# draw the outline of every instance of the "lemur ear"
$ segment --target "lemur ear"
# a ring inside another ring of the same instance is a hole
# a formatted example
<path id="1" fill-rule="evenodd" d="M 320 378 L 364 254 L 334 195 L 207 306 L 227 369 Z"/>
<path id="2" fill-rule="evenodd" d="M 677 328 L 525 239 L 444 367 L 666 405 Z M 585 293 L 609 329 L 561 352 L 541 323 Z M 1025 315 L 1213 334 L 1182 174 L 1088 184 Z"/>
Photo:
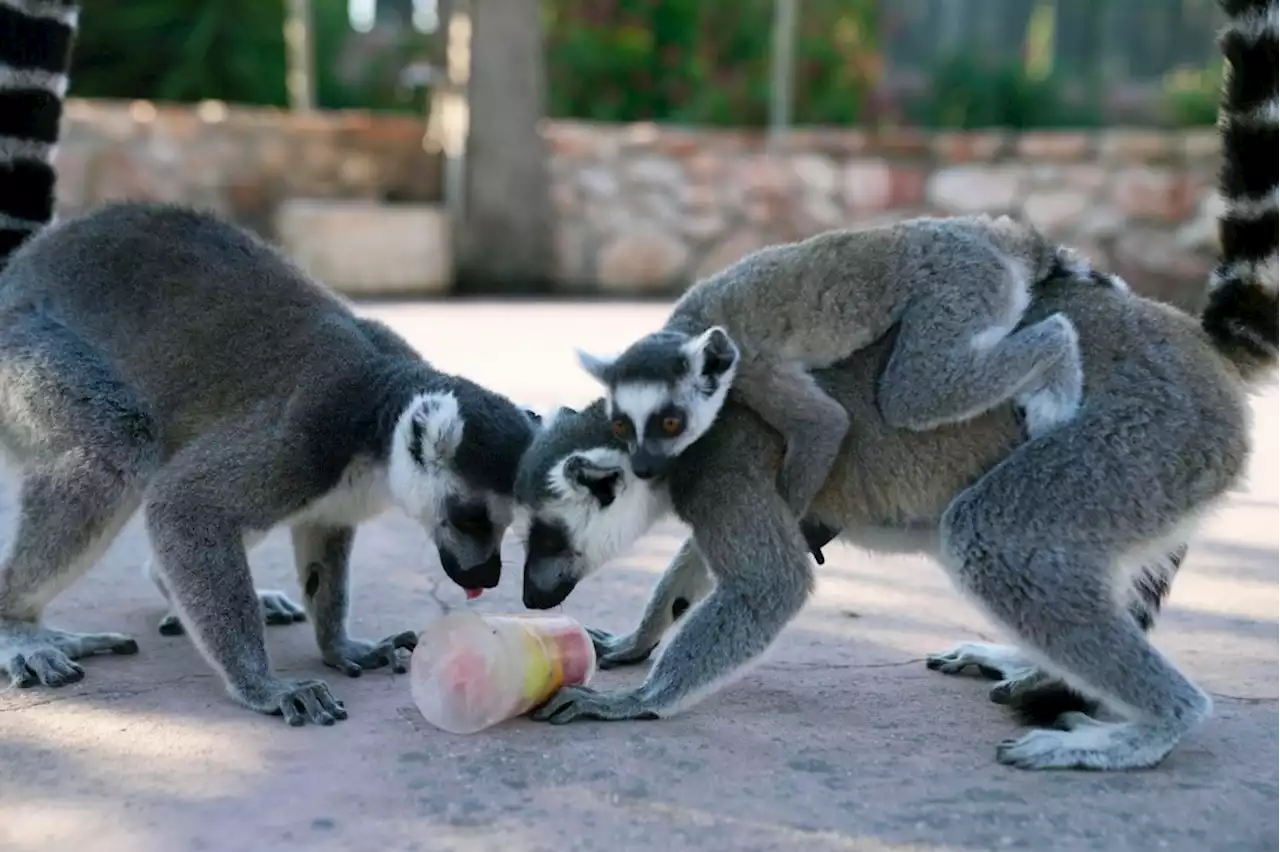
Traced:
<path id="1" fill-rule="evenodd" d="M 693 340 L 690 346 L 691 353 L 701 353 L 702 375 L 718 378 L 735 366 L 739 357 L 739 350 L 726 331 L 718 326 L 713 326 Z"/>
<path id="2" fill-rule="evenodd" d="M 464 425 L 456 397 L 449 393 L 423 395 L 412 402 L 409 414 L 408 447 L 410 455 L 417 464 L 424 467 L 433 463 L 449 460 L 454 456 L 463 437 Z"/>
<path id="3" fill-rule="evenodd" d="M 622 469 L 618 466 L 598 462 L 580 454 L 569 456 L 564 465 L 564 472 L 566 479 L 580 489 L 590 492 L 600 503 L 602 507 L 610 505 L 616 496 L 616 489 L 621 480 Z"/>
<path id="4" fill-rule="evenodd" d="M 541 414 L 534 410 L 529 408 L 525 408 L 524 412 L 529 419 L 537 426 L 541 426 L 543 422 L 543 418 Z"/>
<path id="5" fill-rule="evenodd" d="M 609 371 L 614 362 L 615 358 L 604 358 L 592 355 L 582 350 L 575 350 L 580 364 L 585 371 L 602 384 L 608 384 L 608 377 Z"/>

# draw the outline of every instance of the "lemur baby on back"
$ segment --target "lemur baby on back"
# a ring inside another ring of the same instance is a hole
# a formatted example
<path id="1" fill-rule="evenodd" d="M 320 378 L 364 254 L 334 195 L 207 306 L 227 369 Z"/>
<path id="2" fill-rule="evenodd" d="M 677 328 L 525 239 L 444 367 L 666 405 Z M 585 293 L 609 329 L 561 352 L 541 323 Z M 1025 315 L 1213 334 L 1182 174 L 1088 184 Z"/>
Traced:
<path id="1" fill-rule="evenodd" d="M 0 448 L 22 476 L 15 526 L 0 564 L 0 673 L 15 685 L 58 687 L 84 678 L 78 659 L 100 652 L 136 653 L 137 642 L 119 633 L 72 633 L 42 623 L 45 606 L 92 567 L 136 509 L 143 508 L 160 587 L 184 629 L 239 703 L 295 724 L 330 724 L 348 714 L 321 679 L 284 679 L 274 672 L 264 643 L 263 610 L 290 612 L 276 597 L 255 593 L 246 551 L 275 527 L 290 528 L 299 583 L 324 663 L 351 676 L 386 665 L 404 671 L 404 652 L 417 642 L 412 630 L 369 642 L 348 634 L 349 563 L 356 526 L 394 504 L 425 526 L 451 579 L 469 590 L 496 586 L 501 568 L 499 545 L 512 516 L 515 469 L 535 430 L 534 417 L 502 395 L 436 369 L 388 327 L 356 316 L 347 304 L 257 237 L 214 216 L 170 205 L 120 202 L 51 226 L 55 179 L 52 161 L 78 8 L 57 0 L 0 0 L 0 400 Z"/>
<path id="2" fill-rule="evenodd" d="M 761 249 L 693 286 L 675 306 L 664 328 L 639 340 L 612 360 L 578 353 L 584 368 L 607 387 L 616 436 L 628 442 L 635 474 L 645 479 L 656 475 L 711 427 L 730 389 L 785 438 L 787 449 L 778 480 L 783 499 L 801 516 L 827 477 L 849 427 L 848 413 L 815 384 L 808 371 L 832 366 L 900 324 L 899 335 L 877 397 L 885 419 L 893 427 L 922 431 L 973 418 L 1012 398 L 1023 409 L 1028 435 L 1041 434 L 1073 416 L 1083 391 L 1076 332 L 1067 317 L 1057 314 L 1014 332 L 1029 301 L 1029 286 L 1071 259 L 1033 228 L 1006 217 L 968 216 L 952 218 L 918 218 L 876 228 L 830 231 L 804 240 Z"/>
<path id="3" fill-rule="evenodd" d="M 1228 21 L 1217 39 L 1226 61 L 1219 122 L 1222 135 L 1220 254 L 1199 316 L 1132 292 L 1113 274 L 1070 264 L 1035 283 L 1021 327 L 1064 313 L 1078 330 L 1085 400 L 1071 421 L 1030 440 L 1011 403 L 970 420 L 926 432 L 891 428 L 879 410 L 880 378 L 895 353 L 895 330 L 812 378 L 849 413 L 858 440 L 847 441 L 808 514 L 865 550 L 930 555 L 1012 645 L 967 644 L 928 657 L 928 667 L 952 674 L 974 667 L 1001 679 L 989 697 L 1023 711 L 1052 712 L 1052 725 L 999 743 L 997 760 L 1026 769 L 1133 770 L 1158 764 L 1213 711 L 1213 702 L 1146 635 L 1199 524 L 1247 476 L 1253 444 L 1248 394 L 1274 385 L 1280 336 L 1277 293 L 1277 0 L 1219 0 Z M 637 482 L 602 398 L 579 411 L 561 410 L 548 419 L 521 461 L 516 494 L 531 516 L 523 588 L 527 607 L 559 607 L 581 581 L 620 553 L 669 511 L 689 526 L 692 533 L 654 589 L 638 626 L 623 635 L 591 631 L 602 666 L 639 662 L 678 624 L 642 682 L 602 691 L 585 686 L 565 687 L 531 716 L 557 725 L 580 719 L 654 719 L 677 713 L 721 688 L 769 650 L 815 592 L 815 579 L 796 520 L 776 488 L 784 449 L 780 434 L 731 397 L 707 434 L 676 458 L 662 481 Z"/>

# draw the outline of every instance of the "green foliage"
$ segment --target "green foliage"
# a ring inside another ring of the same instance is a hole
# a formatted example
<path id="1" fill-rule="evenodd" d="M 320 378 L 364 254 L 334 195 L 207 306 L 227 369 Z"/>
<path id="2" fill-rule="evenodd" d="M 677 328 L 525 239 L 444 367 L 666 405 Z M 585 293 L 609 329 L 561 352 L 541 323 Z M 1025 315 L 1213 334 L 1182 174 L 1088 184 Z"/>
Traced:
<path id="1" fill-rule="evenodd" d="M 767 122 L 773 0 L 543 0 L 549 114 L 597 121 L 653 121 L 715 125 L 758 126 Z M 796 45 L 793 120 L 802 124 L 855 122 L 881 64 L 876 25 L 877 0 L 806 0 L 800 7 Z"/>
<path id="2" fill-rule="evenodd" d="M 943 58 L 931 71 L 926 95 L 909 104 L 907 112 L 914 122 L 925 126 L 963 130 L 996 127 L 1013 129 L 1083 127 L 1094 127 L 1100 123 L 1100 112 L 1089 105 L 1083 95 L 1074 100 L 1067 97 L 1064 82 L 1051 74 L 1039 79 L 1029 75 L 1018 61 L 989 61 L 970 53 Z"/>
<path id="3" fill-rule="evenodd" d="M 1177 127 L 1213 125 L 1217 122 L 1220 93 L 1223 79 L 1223 63 L 1220 55 L 1215 61 L 1200 69 L 1176 69 L 1165 75 L 1163 82 L 1163 96 L 1161 105 L 1166 120 Z"/>
<path id="4" fill-rule="evenodd" d="M 83 0 L 80 34 L 73 55 L 71 91 L 75 96 L 190 102 L 208 99 L 267 106 L 287 105 L 283 0 Z M 339 60 L 354 34 L 348 23 L 347 0 L 312 0 L 317 104 L 323 107 L 422 111 L 422 95 L 414 97 L 396 85 L 396 75 L 420 50 L 421 38 L 411 32 L 390 48 L 375 53 L 355 82 L 344 82 L 338 71 Z"/>
<path id="5" fill-rule="evenodd" d="M 551 117 L 620 122 L 641 121 L 730 126 L 763 126 L 768 117 L 774 0 L 535 0 L 541 4 L 548 85 L 548 111 Z M 185 102 L 209 99 L 260 105 L 286 105 L 283 0 L 83 0 L 82 29 L 73 59 L 72 92 L 78 96 L 150 99 Z M 903 104 L 906 119 L 920 126 L 963 129 L 1097 126 L 1100 122 L 1096 76 L 1077 64 L 1071 77 L 1060 70 L 1072 63 L 1055 60 L 1055 22 L 1046 5 L 1034 15 L 1023 40 L 1023 59 L 998 59 L 973 50 L 941 58 L 927 72 L 923 94 Z M 869 96 L 882 80 L 881 0 L 804 0 L 798 3 L 792 117 L 800 125 L 847 125 L 869 120 Z M 408 27 L 361 36 L 349 28 L 346 0 L 312 0 L 317 103 L 323 108 L 358 108 L 423 112 L 425 92 L 411 92 L 398 85 L 399 70 L 425 55 L 426 38 Z M 1210 124 L 1215 120 L 1221 62 L 1199 70 L 1173 72 L 1165 77 L 1161 103 L 1166 120 L 1177 125 Z"/>
<path id="6" fill-rule="evenodd" d="M 129 0 L 83 0 L 80 33 L 73 55 L 71 93 L 87 97 L 132 97 L 177 101 L 192 101 L 206 98 L 279 105 L 286 103 L 282 3 L 259 0 Z"/>

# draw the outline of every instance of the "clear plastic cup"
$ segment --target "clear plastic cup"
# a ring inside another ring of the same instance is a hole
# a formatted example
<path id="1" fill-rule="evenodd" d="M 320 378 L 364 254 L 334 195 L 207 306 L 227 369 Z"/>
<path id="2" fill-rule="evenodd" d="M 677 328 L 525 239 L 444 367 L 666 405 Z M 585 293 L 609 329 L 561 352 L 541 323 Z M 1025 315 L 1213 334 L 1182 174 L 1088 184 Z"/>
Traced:
<path id="1" fill-rule="evenodd" d="M 562 686 L 587 684 L 597 670 L 594 647 L 585 629 L 571 617 L 557 614 L 485 614 L 459 610 L 434 621 L 421 634 L 410 664 L 411 696 L 426 720 L 435 726 L 455 734 L 473 733 L 526 713 L 545 702 Z"/>

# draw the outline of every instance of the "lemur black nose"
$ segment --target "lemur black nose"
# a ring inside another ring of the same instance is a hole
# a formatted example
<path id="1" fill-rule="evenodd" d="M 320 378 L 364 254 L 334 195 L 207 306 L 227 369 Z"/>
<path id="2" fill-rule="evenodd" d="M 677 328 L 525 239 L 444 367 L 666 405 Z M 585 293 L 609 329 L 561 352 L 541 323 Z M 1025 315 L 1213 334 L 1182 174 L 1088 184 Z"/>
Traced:
<path id="1" fill-rule="evenodd" d="M 465 589 L 493 589 L 500 583 L 502 565 L 500 552 L 496 551 L 482 563 L 464 568 L 453 553 L 444 548 L 438 548 L 439 558 L 447 576 L 456 584 Z"/>
<path id="2" fill-rule="evenodd" d="M 526 565 L 522 598 L 525 607 L 534 610 L 544 610 L 559 606 L 575 588 L 576 580 L 557 571 L 540 571 L 536 566 Z M 545 587 L 538 582 L 552 581 L 551 587 Z"/>
<path id="3" fill-rule="evenodd" d="M 666 467 L 667 457 L 641 449 L 632 454 L 630 461 L 633 472 L 637 478 L 644 480 L 655 478 L 663 473 Z"/>

